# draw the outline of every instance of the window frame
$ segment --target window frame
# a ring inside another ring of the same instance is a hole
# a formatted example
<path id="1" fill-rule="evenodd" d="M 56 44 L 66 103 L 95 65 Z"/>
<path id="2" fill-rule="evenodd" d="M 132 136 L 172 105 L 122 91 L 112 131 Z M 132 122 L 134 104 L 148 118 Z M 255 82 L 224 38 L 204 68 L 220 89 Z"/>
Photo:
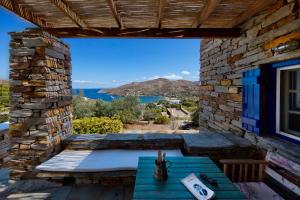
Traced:
<path id="1" fill-rule="evenodd" d="M 289 133 L 284 132 L 280 130 L 280 123 L 281 107 L 280 103 L 281 95 L 281 72 L 286 70 L 295 69 L 300 69 L 300 64 L 295 64 L 297 65 L 288 65 L 280 67 L 276 67 L 276 124 L 275 128 L 276 134 L 284 136 L 297 141 L 300 142 L 300 137 L 294 135 Z"/>

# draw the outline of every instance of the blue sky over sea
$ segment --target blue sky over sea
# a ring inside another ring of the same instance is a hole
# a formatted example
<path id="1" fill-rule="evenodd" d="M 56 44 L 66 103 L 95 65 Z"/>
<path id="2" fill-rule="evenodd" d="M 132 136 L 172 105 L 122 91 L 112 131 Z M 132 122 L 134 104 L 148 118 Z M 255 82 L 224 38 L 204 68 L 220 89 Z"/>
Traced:
<path id="1" fill-rule="evenodd" d="M 200 51 L 200 40 L 192 39 L 62 39 L 71 46 L 72 67 L 73 65 L 72 78 L 74 88 L 104 88 L 113 87 L 136 81 L 143 81 L 161 77 L 174 80 L 181 79 L 199 81 Z M 9 69 L 9 42 L 10 38 L 7 32 L 20 31 L 35 26 L 0 7 L 0 79 L 8 79 Z"/>

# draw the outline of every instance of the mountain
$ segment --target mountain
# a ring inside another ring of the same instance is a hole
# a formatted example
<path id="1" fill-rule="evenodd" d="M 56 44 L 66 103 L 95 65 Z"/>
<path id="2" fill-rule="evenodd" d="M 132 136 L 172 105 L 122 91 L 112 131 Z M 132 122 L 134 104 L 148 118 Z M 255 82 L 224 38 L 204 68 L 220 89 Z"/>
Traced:
<path id="1" fill-rule="evenodd" d="M 129 95 L 139 95 L 156 96 L 175 97 L 194 96 L 198 96 L 199 94 L 199 84 L 200 83 L 191 81 L 183 80 L 170 80 L 162 78 L 157 78 L 159 79 L 155 79 L 142 82 L 134 82 L 120 86 L 115 88 L 107 89 L 106 92 L 112 95 L 126 96 Z"/>

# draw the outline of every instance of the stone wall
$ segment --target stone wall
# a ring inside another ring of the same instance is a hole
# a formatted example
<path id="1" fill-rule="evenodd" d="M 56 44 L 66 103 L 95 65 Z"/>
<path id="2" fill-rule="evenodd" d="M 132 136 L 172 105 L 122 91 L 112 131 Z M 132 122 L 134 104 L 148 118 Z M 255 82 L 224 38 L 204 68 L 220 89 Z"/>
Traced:
<path id="1" fill-rule="evenodd" d="M 200 103 L 201 107 L 200 112 L 200 125 L 205 128 L 219 131 L 232 132 L 238 135 L 245 135 L 241 127 L 242 101 L 242 83 L 241 79 L 243 70 L 251 69 L 264 64 L 300 57 L 300 48 L 291 51 L 276 55 L 272 49 L 281 43 L 291 40 L 300 40 L 300 34 L 299 1 L 289 0 L 277 0 L 274 5 L 256 15 L 240 26 L 242 29 L 242 37 L 231 39 L 202 40 L 201 49 L 201 78 Z"/>
<path id="2" fill-rule="evenodd" d="M 72 130 L 71 123 L 72 109 L 71 105 L 72 101 L 71 86 L 71 68 L 69 47 L 61 41 L 47 33 L 39 30 L 25 30 L 27 31 L 10 33 L 11 37 L 10 48 L 10 129 L 9 134 L 12 146 L 10 152 L 10 160 L 7 164 L 12 167 L 11 177 L 16 179 L 25 177 L 34 174 L 34 167 L 47 159 L 60 150 L 62 139 L 70 135 Z"/>

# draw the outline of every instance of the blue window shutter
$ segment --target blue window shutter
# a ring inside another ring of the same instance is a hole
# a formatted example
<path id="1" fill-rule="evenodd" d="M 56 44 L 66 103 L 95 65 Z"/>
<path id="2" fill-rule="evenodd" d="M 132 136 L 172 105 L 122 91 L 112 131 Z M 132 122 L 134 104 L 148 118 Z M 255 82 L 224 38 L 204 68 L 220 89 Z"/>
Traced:
<path id="1" fill-rule="evenodd" d="M 260 77 L 261 73 L 259 68 L 251 70 L 248 70 L 243 72 L 242 86 L 242 125 L 243 129 L 247 130 L 247 131 L 255 133 L 259 135 L 260 133 Z"/>

